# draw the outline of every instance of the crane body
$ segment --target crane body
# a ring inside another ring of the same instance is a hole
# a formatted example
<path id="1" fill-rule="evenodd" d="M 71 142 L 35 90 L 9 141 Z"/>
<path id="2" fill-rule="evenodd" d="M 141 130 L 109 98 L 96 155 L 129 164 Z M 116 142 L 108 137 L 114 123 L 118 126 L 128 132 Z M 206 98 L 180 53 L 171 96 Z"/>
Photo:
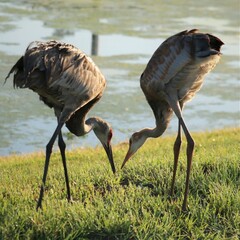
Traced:
<path id="1" fill-rule="evenodd" d="M 86 119 L 86 115 L 95 104 L 99 101 L 102 96 L 106 86 L 106 81 L 103 75 L 92 59 L 80 50 L 72 45 L 52 40 L 47 42 L 36 41 L 31 43 L 26 50 L 24 55 L 17 61 L 10 71 L 6 79 L 14 72 L 13 84 L 16 88 L 29 88 L 38 94 L 41 101 L 43 101 L 48 107 L 53 108 L 58 121 L 58 125 L 46 147 L 46 156 L 43 177 L 39 199 L 37 205 L 37 209 L 42 207 L 42 201 L 49 163 L 53 145 L 57 137 L 62 159 L 64 169 L 68 200 L 71 201 L 71 196 L 66 161 L 65 150 L 66 146 L 63 139 L 61 129 L 65 123 L 70 132 L 78 136 L 82 136 L 93 130 L 95 134 L 102 144 L 107 154 L 113 172 L 115 173 L 115 168 L 113 160 L 111 144 L 112 132 L 111 126 L 105 121 L 98 117 L 93 117 Z"/>
<path id="2" fill-rule="evenodd" d="M 213 69 L 221 58 L 220 48 L 223 43 L 220 39 L 210 34 L 200 33 L 195 29 L 188 31 L 184 31 L 170 37 L 161 44 L 150 59 L 140 78 L 140 86 L 154 114 L 156 124 L 156 128 L 145 128 L 137 132 L 133 133 L 129 141 L 129 149 L 123 162 L 122 168 L 129 159 L 144 143 L 150 137 L 156 138 L 162 135 L 166 130 L 174 112 L 178 118 L 178 132 L 176 140 L 174 144 L 174 168 L 170 194 L 173 195 L 178 160 L 181 144 L 181 130 L 182 128 L 187 140 L 187 173 L 184 197 L 182 209 L 185 211 L 187 208 L 187 200 L 189 185 L 189 181 L 194 145 L 194 141 L 189 132 L 182 115 L 183 108 L 186 102 L 191 100 L 202 85 L 205 75 Z"/>

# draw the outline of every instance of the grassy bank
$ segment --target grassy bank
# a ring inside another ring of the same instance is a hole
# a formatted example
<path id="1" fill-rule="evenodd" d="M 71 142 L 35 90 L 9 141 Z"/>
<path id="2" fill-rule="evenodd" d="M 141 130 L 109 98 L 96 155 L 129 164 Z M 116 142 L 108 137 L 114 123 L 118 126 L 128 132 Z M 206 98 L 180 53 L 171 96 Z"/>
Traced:
<path id="1" fill-rule="evenodd" d="M 44 153 L 40 153 L 18 156 L 0 157 L 0 239 L 147 239 L 238 239 L 240 235 L 240 194 L 239 190 L 240 180 L 240 129 L 228 129 L 207 133 L 193 134 L 196 144 L 192 168 L 189 197 L 189 206 L 190 210 L 187 214 L 181 213 L 186 170 L 185 143 L 182 148 L 177 176 L 175 199 L 171 201 L 167 200 L 170 186 L 173 167 L 173 155 L 172 150 L 174 137 L 164 137 L 157 139 L 149 140 L 135 156 L 129 161 L 124 169 L 119 170 L 128 147 L 126 143 L 113 147 L 117 173 L 114 177 L 104 152 L 101 148 L 79 150 L 67 152 L 68 165 L 72 195 L 74 200 L 72 204 L 67 204 L 63 171 L 59 153 L 54 153 L 50 163 L 47 181 L 47 187 L 43 203 L 43 211 L 36 212 L 35 207 L 39 192 L 44 162 Z"/>

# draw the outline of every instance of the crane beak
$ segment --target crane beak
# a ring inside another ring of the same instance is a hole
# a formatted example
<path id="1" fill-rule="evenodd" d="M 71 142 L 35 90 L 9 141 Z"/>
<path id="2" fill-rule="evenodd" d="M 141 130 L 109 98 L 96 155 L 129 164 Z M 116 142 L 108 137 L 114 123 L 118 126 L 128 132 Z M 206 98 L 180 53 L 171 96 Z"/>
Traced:
<path id="1" fill-rule="evenodd" d="M 130 158 L 133 154 L 133 153 L 134 152 L 130 151 L 130 147 L 129 149 L 122 164 L 121 169 L 123 168 L 126 163 Z"/>
<path id="2" fill-rule="evenodd" d="M 110 144 L 103 144 L 103 146 L 105 150 L 109 160 L 113 173 L 115 174 L 116 171 L 113 159 L 112 148 Z"/>

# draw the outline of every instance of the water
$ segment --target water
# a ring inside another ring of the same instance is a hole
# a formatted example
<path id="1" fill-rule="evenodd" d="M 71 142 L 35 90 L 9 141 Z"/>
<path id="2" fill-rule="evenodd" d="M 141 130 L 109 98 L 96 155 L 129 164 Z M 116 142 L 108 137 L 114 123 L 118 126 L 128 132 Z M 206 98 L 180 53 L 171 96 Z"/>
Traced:
<path id="1" fill-rule="evenodd" d="M 102 99 L 89 114 L 89 116 L 100 116 L 110 122 L 114 129 L 113 143 L 127 140 L 131 133 L 144 127 L 154 127 L 154 118 L 151 110 L 147 103 L 139 86 L 139 77 L 152 54 L 162 41 L 169 36 L 185 29 L 198 28 L 205 32 L 213 33 L 224 41 L 222 60 L 211 74 L 207 76 L 203 87 L 192 102 L 188 103 L 184 110 L 184 116 L 190 131 L 202 131 L 234 126 L 239 126 L 239 114 L 240 106 L 239 102 L 240 50 L 239 41 L 240 11 L 239 2 L 234 0 L 228 1 L 219 0 L 217 5 L 208 1 L 184 1 L 184 5 L 177 0 L 160 2 L 156 1 L 150 4 L 145 1 L 78 1 L 74 0 L 57 2 L 50 0 L 41 1 L 37 4 L 29 0 L 0 1 L 0 75 L 3 83 L 9 70 L 16 61 L 24 52 L 28 44 L 34 40 L 41 40 L 56 39 L 73 44 L 91 56 L 92 34 L 98 35 L 98 56 L 92 56 L 108 80 L 108 86 Z M 42 150 L 51 136 L 56 126 L 56 120 L 52 111 L 38 100 L 38 96 L 29 90 L 12 88 L 12 79 L 9 79 L 5 85 L 0 88 L 0 155 L 6 155 L 10 153 L 23 153 Z M 70 136 L 64 127 L 64 134 L 69 149 L 77 147 L 94 146 L 99 144 L 93 133 L 80 138 Z M 177 120 L 174 116 L 166 134 L 175 133 L 177 128 Z"/>

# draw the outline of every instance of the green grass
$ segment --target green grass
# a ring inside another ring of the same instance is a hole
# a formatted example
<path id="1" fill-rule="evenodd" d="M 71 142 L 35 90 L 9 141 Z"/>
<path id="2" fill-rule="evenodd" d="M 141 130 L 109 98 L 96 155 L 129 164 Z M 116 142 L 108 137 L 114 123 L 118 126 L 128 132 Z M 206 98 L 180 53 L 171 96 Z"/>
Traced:
<path id="1" fill-rule="evenodd" d="M 0 239 L 142 239 L 240 239 L 240 195 L 239 191 L 240 181 L 240 129 L 235 128 L 205 133 L 193 134 L 196 144 L 190 181 L 189 203 L 189 213 L 182 213 L 181 208 L 185 182 L 186 160 L 185 151 L 186 145 L 184 140 L 180 157 L 174 199 L 170 202 L 168 195 L 171 181 L 173 166 L 173 155 L 172 150 L 174 137 L 165 137 L 149 140 L 126 165 L 124 169 L 119 170 L 128 147 L 126 143 L 113 147 L 117 175 L 113 175 L 104 152 L 101 148 L 71 151 L 67 152 L 68 167 L 70 178 L 71 191 L 74 201 L 71 205 L 67 201 L 63 170 L 59 152 L 53 153 L 50 163 L 46 190 L 43 202 L 43 211 L 36 212 L 35 208 L 38 197 L 44 162 L 44 153 L 38 153 L 26 155 L 14 155 L 6 157 L 0 157 Z"/>

